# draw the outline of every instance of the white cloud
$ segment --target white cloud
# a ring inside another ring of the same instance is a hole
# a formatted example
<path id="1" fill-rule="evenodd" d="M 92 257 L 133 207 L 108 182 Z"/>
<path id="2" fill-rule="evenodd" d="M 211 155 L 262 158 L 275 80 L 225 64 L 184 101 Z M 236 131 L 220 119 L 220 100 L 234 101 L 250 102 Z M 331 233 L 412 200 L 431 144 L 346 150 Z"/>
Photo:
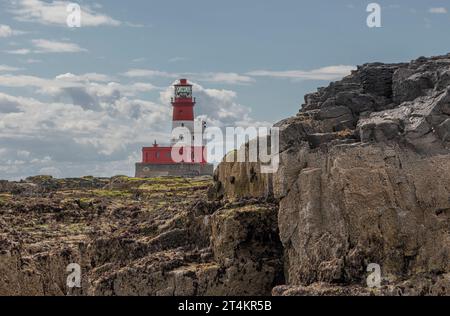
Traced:
<path id="1" fill-rule="evenodd" d="M 7 53 L 17 55 L 26 55 L 31 53 L 31 50 L 29 49 L 15 49 L 17 50 L 12 50 L 4 51 Z"/>
<path id="2" fill-rule="evenodd" d="M 94 73 L 90 73 L 78 75 L 68 73 L 59 75 L 52 79 L 26 75 L 0 75 L 0 86 L 19 88 L 35 88 L 37 93 L 57 98 L 69 98 L 73 103 L 87 107 L 91 109 L 99 110 L 108 103 L 102 104 L 101 100 L 113 100 L 123 96 L 128 97 L 132 97 L 142 92 L 151 91 L 161 89 L 151 84 L 138 82 L 127 84 L 122 84 L 111 81 L 113 78 L 103 74 Z"/>
<path id="3" fill-rule="evenodd" d="M 447 14 L 448 12 L 446 8 L 444 7 L 433 7 L 429 9 L 429 13 L 436 14 Z"/>
<path id="4" fill-rule="evenodd" d="M 18 150 L 17 152 L 17 156 L 21 158 L 29 158 L 31 155 L 32 154 L 28 151 L 24 150 Z"/>
<path id="5" fill-rule="evenodd" d="M 33 53 L 41 54 L 50 53 L 70 53 L 87 52 L 87 50 L 81 47 L 77 44 L 65 41 L 58 41 L 43 39 L 32 39 L 31 42 L 33 46 L 33 49 L 26 48 L 22 48 L 13 50 L 6 50 L 5 52 L 10 54 L 19 55 L 27 55 Z"/>
<path id="6" fill-rule="evenodd" d="M 131 69 L 123 74 L 123 75 L 127 77 L 134 78 L 155 78 L 159 77 L 164 78 L 170 78 L 174 79 L 184 77 L 188 77 L 193 79 L 197 81 L 213 83 L 234 84 L 248 84 L 254 82 L 254 79 L 248 76 L 242 75 L 235 73 L 216 72 L 194 73 L 189 72 L 187 73 L 173 73 L 162 71 L 147 69 Z"/>
<path id="7" fill-rule="evenodd" d="M 5 25 L 0 25 L 0 37 L 8 37 L 12 36 L 12 30 L 9 26 Z"/>
<path id="8" fill-rule="evenodd" d="M 107 82 L 112 80 L 114 79 L 110 76 L 106 75 L 97 73 L 88 73 L 80 75 L 76 75 L 71 73 L 64 73 L 66 74 L 62 74 L 55 77 L 56 80 L 62 80 L 75 82 L 86 81 L 103 82 Z"/>
<path id="9" fill-rule="evenodd" d="M 67 27 L 66 21 L 68 16 L 67 9 L 67 5 L 71 2 L 65 1 L 56 1 L 48 2 L 37 0 L 13 0 L 11 6 L 11 12 L 14 16 L 16 20 L 24 22 L 33 22 L 48 25 L 54 25 Z M 83 27 L 87 26 L 90 27 L 105 25 L 112 26 L 117 26 L 121 25 L 121 22 L 107 15 L 96 12 L 94 9 L 101 9 L 97 6 L 92 7 L 86 4 L 82 4 L 81 7 L 82 12 L 81 21 Z"/>
<path id="10" fill-rule="evenodd" d="M 25 75 L 11 75 L 13 74 L 1 75 L 0 73 L 0 86 L 17 88 L 24 87 L 33 87 L 37 88 L 46 87 L 53 87 L 53 81 L 51 80 L 33 76 Z M 62 84 L 59 82 L 56 83 L 59 87 Z"/>
<path id="11" fill-rule="evenodd" d="M 52 41 L 44 39 L 35 39 L 31 41 L 36 49 L 35 52 L 38 53 L 67 53 L 86 52 L 87 50 L 81 47 L 74 43 L 57 41 Z"/>
<path id="12" fill-rule="evenodd" d="M 177 78 L 181 75 L 174 73 L 170 73 L 161 71 L 146 69 L 131 69 L 126 72 L 123 75 L 127 77 L 134 78 L 154 78 L 158 77 L 169 78 Z"/>
<path id="13" fill-rule="evenodd" d="M 6 113 L 16 113 L 21 111 L 20 107 L 20 103 L 17 98 L 4 94 L 0 93 L 0 112 L 3 116 Z"/>
<path id="14" fill-rule="evenodd" d="M 249 72 L 245 74 L 241 74 L 230 72 L 214 72 L 194 73 L 190 72 L 184 73 L 172 73 L 163 71 L 148 69 L 131 69 L 123 74 L 125 76 L 131 78 L 157 78 L 157 77 L 174 79 L 178 78 L 187 77 L 197 81 L 211 83 L 218 83 L 236 85 L 244 85 L 253 83 L 255 81 L 254 77 L 261 77 L 284 78 L 296 80 L 320 80 L 327 81 L 336 80 L 350 74 L 357 67 L 346 65 L 335 65 L 307 71 L 301 70 L 278 71 L 264 70 L 258 70 Z"/>
<path id="15" fill-rule="evenodd" d="M 327 81 L 340 79 L 345 76 L 350 74 L 352 70 L 356 70 L 356 66 L 340 65 L 335 66 L 330 66 L 312 70 L 308 71 L 300 70 L 278 71 L 264 70 L 259 70 L 246 73 L 248 76 L 261 77 L 283 78 L 287 79 L 304 80 L 322 80 Z"/>
<path id="16" fill-rule="evenodd" d="M 236 73 L 224 73 L 218 72 L 220 73 L 210 73 L 196 74 L 192 74 L 193 78 L 200 81 L 205 82 L 217 83 L 232 84 L 248 84 L 254 82 L 254 79 L 248 76 L 241 75 Z"/>
<path id="17" fill-rule="evenodd" d="M 0 24 L 0 38 L 4 38 L 9 37 L 16 35 L 20 35 L 25 33 L 26 32 L 14 30 L 9 26 L 7 25 Z"/>
<path id="18" fill-rule="evenodd" d="M 113 97 L 97 94 L 98 101 L 101 105 L 98 112 L 74 103 L 62 102 L 42 102 L 32 98 L 17 97 L 0 93 L 0 147 L 2 151 L 0 158 L 0 170 L 1 178 L 20 178 L 35 174 L 48 173 L 59 176 L 77 176 L 90 174 L 110 176 L 119 173 L 131 174 L 133 163 L 139 161 L 138 154 L 142 146 L 151 143 L 155 137 L 161 141 L 169 138 L 168 131 L 170 120 L 170 106 L 128 97 L 118 94 Z M 58 170 L 62 173 L 54 172 Z"/>
<path id="19" fill-rule="evenodd" d="M 14 67 L 5 65 L 0 65 L 0 72 L 13 72 L 21 70 L 21 68 Z"/>

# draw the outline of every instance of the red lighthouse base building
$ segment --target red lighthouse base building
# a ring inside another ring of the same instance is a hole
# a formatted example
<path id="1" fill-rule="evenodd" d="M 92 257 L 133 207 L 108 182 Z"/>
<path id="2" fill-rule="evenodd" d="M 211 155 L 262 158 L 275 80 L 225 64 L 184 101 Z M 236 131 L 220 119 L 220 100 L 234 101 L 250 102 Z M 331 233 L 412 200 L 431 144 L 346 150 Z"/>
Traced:
<path id="1" fill-rule="evenodd" d="M 208 163 L 204 154 L 206 146 L 196 147 L 190 145 L 181 149 L 182 154 L 184 149 L 189 149 L 192 155 L 185 155 L 183 162 L 175 162 L 172 156 L 173 146 L 183 140 L 184 135 L 180 135 L 179 138 L 171 140 L 172 146 L 160 146 L 155 142 L 152 147 L 144 147 L 142 150 L 142 162 L 136 164 L 136 177 L 140 178 L 144 178 L 164 176 L 193 176 L 212 175 L 214 170 L 213 165 Z M 172 128 L 184 128 L 189 131 L 193 141 L 195 137 L 199 137 L 203 138 L 203 134 L 197 135 L 194 129 L 194 113 L 195 99 L 192 95 L 192 85 L 188 84 L 187 79 L 181 79 L 179 84 L 175 85 L 175 96 L 172 100 L 173 111 Z M 181 150 L 177 146 L 177 151 Z"/>

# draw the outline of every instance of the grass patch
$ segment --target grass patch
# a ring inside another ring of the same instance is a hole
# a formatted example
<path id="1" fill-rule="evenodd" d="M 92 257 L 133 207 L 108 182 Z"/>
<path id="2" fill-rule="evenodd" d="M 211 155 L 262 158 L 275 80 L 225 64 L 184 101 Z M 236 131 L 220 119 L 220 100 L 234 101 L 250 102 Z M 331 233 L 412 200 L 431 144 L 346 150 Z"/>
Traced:
<path id="1" fill-rule="evenodd" d="M 120 198 L 131 198 L 132 196 L 133 195 L 129 192 L 128 191 L 112 190 L 99 189 L 97 190 L 90 191 L 95 195 L 101 197 Z"/>
<path id="2" fill-rule="evenodd" d="M 147 179 L 139 178 L 134 178 L 122 177 L 121 180 L 133 182 L 141 181 L 145 181 Z"/>
<path id="3" fill-rule="evenodd" d="M 63 230 L 73 234 L 81 234 L 85 233 L 86 229 L 86 227 L 84 224 L 80 223 L 73 223 L 75 224 L 71 224 L 63 226 Z"/>
<path id="4" fill-rule="evenodd" d="M 9 194 L 0 194 L 0 207 L 5 205 L 10 201 L 11 197 L 11 195 Z"/>
<path id="5" fill-rule="evenodd" d="M 88 204 L 93 202 L 96 200 L 92 198 L 81 198 L 79 199 L 80 203 L 84 203 Z"/>

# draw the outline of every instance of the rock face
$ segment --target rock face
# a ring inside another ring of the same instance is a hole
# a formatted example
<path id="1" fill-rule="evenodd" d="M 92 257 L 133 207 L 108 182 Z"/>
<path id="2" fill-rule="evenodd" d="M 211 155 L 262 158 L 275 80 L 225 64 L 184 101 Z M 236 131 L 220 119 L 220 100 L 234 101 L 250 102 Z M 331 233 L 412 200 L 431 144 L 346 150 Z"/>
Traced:
<path id="1" fill-rule="evenodd" d="M 154 250 L 147 250 L 147 255 L 132 262 L 123 268 L 104 273 L 105 266 L 93 271 L 93 275 L 101 275 L 100 279 L 94 277 L 93 284 L 88 293 L 92 295 L 174 295 L 178 296 L 269 295 L 274 286 L 283 282 L 282 249 L 276 224 L 276 207 L 268 204 L 241 205 L 237 203 L 228 205 L 216 210 L 214 206 L 202 204 L 196 206 L 191 210 L 194 214 L 189 215 L 190 219 L 181 221 L 177 225 L 185 227 L 171 230 L 158 236 L 156 242 L 152 240 L 150 244 L 154 245 Z M 211 211 L 217 211 L 211 216 Z M 183 219 L 185 213 L 178 220 Z"/>
<path id="2" fill-rule="evenodd" d="M 212 218 L 212 236 L 211 240 L 215 261 L 227 268 L 225 280 L 240 280 L 226 283 L 228 295 L 256 295 L 260 293 L 270 293 L 274 284 L 282 284 L 284 280 L 282 268 L 283 264 L 282 258 L 283 254 L 277 227 L 277 208 L 272 205 L 263 204 L 249 205 L 247 202 L 245 206 L 236 206 L 216 212 Z M 259 289 L 255 293 L 254 289 Z"/>
<path id="3" fill-rule="evenodd" d="M 368 64 L 361 66 L 348 77 L 305 97 L 305 103 L 297 115 L 276 124 L 280 129 L 280 167 L 277 173 L 270 175 L 251 174 L 250 169 L 258 171 L 258 165 L 247 163 L 221 163 L 216 172 L 216 188 L 220 188 L 220 194 L 234 198 L 275 196 L 279 201 L 278 224 L 286 258 L 285 267 L 287 285 L 273 290 L 276 295 L 333 295 L 366 293 L 367 266 L 374 262 L 381 267 L 384 289 L 379 294 L 450 294 L 450 85 L 450 55 L 432 58 L 420 58 L 410 63 L 398 64 Z"/>

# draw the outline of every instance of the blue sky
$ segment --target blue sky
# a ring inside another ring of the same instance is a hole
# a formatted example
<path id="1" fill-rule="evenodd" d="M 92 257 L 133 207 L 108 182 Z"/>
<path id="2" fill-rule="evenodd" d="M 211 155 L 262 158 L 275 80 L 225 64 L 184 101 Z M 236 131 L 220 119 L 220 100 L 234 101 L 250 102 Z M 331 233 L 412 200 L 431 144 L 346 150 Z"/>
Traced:
<path id="1" fill-rule="evenodd" d="M 419 0 L 376 1 L 382 6 L 382 28 L 368 28 L 366 7 L 371 1 L 341 0 L 278 0 L 237 0 L 217 1 L 213 0 L 171 1 L 139 0 L 78 1 L 83 11 L 81 28 L 70 28 L 65 25 L 65 1 L 16 0 L 0 1 L 0 178 L 18 178 L 43 172 L 59 176 L 75 176 L 84 174 L 109 175 L 120 173 L 132 174 L 133 162 L 139 159 L 140 147 L 156 139 L 164 141 L 170 125 L 169 86 L 180 76 L 187 77 L 196 84 L 196 95 L 201 100 L 196 112 L 214 125 L 261 125 L 274 122 L 295 114 L 303 101 L 303 95 L 340 78 L 356 65 L 372 61 L 391 62 L 408 61 L 416 57 L 450 53 L 450 0 Z"/>

